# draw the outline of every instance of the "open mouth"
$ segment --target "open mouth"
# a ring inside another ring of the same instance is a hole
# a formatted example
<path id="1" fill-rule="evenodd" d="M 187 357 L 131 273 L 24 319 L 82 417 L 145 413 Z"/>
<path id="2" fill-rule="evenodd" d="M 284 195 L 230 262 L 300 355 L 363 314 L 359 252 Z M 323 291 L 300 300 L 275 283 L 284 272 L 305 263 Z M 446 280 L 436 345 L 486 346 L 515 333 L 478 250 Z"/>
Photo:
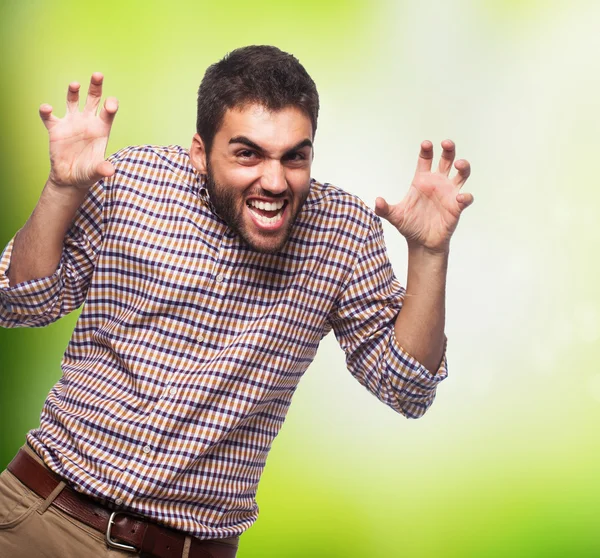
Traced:
<path id="1" fill-rule="evenodd" d="M 286 208 L 288 204 L 288 200 L 280 200 L 268 202 L 252 199 L 245 202 L 252 216 L 259 225 L 270 228 L 276 228 L 282 221 Z"/>

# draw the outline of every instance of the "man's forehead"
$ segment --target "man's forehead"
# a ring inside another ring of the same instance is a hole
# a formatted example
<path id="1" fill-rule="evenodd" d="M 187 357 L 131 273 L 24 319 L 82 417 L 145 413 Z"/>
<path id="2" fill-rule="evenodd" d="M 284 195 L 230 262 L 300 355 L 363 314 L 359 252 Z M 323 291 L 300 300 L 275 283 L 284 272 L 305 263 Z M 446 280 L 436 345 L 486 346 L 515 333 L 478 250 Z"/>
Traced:
<path id="1" fill-rule="evenodd" d="M 220 136 L 219 140 L 228 142 L 233 138 L 241 136 L 247 137 L 261 146 L 261 141 L 282 147 L 286 146 L 295 145 L 306 139 L 312 139 L 312 124 L 310 118 L 300 108 L 293 106 L 288 106 L 281 109 L 273 110 L 259 104 L 250 103 L 227 109 L 216 136 Z"/>

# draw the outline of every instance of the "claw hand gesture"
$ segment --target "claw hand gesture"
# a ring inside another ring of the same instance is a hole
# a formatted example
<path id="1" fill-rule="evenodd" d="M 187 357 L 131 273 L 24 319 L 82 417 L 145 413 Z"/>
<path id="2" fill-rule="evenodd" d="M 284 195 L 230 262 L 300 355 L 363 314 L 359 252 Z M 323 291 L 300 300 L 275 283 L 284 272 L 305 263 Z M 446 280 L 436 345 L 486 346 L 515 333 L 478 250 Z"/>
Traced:
<path id="1" fill-rule="evenodd" d="M 52 114 L 52 107 L 47 104 L 41 105 L 39 110 L 41 118 L 49 133 L 49 145 L 51 166 L 49 184 L 61 188 L 73 188 L 87 190 L 97 181 L 114 173 L 114 168 L 104 157 L 112 124 L 118 108 L 118 101 L 113 97 L 107 98 L 99 113 L 97 113 L 101 98 L 103 77 L 102 73 L 94 73 L 91 78 L 87 99 L 83 111 L 79 112 L 79 83 L 73 81 L 69 86 L 67 96 L 67 114 L 61 119 Z"/>
<path id="2" fill-rule="evenodd" d="M 442 154 L 436 172 L 432 172 L 433 146 L 429 141 L 422 142 L 416 172 L 409 190 L 404 199 L 396 205 L 390 205 L 381 197 L 376 199 L 375 213 L 388 220 L 407 240 L 409 246 L 420 246 L 432 252 L 448 252 L 450 239 L 458 223 L 462 211 L 473 202 L 473 196 L 468 193 L 459 193 L 470 174 L 470 164 L 465 160 L 459 160 L 454 163 L 457 173 L 452 179 L 449 175 L 455 158 L 455 145 L 451 140 L 444 140 L 442 144 Z"/>

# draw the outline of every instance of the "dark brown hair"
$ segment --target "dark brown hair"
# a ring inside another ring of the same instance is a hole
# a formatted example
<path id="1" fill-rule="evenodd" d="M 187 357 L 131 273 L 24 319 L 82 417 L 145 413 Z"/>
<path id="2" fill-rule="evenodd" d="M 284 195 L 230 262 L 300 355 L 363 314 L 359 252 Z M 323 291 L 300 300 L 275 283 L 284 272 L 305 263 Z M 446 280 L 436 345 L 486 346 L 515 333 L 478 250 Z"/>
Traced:
<path id="1" fill-rule="evenodd" d="M 235 50 L 228 54 L 221 60 L 208 68 L 198 90 L 197 113 L 197 131 L 205 145 L 206 152 L 210 153 L 214 137 L 222 122 L 227 109 L 252 104 L 258 104 L 271 111 L 279 110 L 291 106 L 299 108 L 310 118 L 312 124 L 313 138 L 316 131 L 319 106 L 319 97 L 314 81 L 295 57 L 272 46 L 247 46 Z"/>

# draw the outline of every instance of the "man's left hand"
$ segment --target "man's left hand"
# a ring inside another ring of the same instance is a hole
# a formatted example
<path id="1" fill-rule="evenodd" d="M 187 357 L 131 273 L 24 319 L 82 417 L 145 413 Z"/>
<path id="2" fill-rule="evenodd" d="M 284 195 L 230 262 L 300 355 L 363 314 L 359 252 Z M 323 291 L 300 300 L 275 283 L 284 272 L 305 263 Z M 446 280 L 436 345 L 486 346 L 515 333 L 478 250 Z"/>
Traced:
<path id="1" fill-rule="evenodd" d="M 443 150 L 437 170 L 432 173 L 433 145 L 430 141 L 422 141 L 416 172 L 409 190 L 404 199 L 396 205 L 390 205 L 381 197 L 377 197 L 375 209 L 376 214 L 388 220 L 406 239 L 410 247 L 421 247 L 433 252 L 448 252 L 450 239 L 458 223 L 462 211 L 473 202 L 473 196 L 469 193 L 463 193 L 459 191 L 470 175 L 470 164 L 465 159 L 460 159 L 455 162 L 455 144 L 450 140 L 444 140 L 441 145 Z M 454 162 L 457 173 L 452 179 L 449 175 Z"/>

